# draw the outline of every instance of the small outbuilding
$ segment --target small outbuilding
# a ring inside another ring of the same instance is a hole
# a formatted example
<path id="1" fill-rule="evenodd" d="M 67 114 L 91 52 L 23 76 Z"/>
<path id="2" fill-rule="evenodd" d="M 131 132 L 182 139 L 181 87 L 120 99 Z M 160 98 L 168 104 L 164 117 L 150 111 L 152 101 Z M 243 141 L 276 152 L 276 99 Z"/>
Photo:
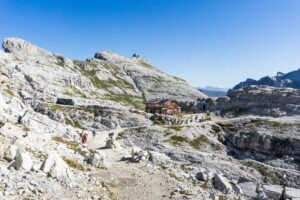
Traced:
<path id="1" fill-rule="evenodd" d="M 69 105 L 74 106 L 75 104 L 73 100 L 73 99 L 59 98 L 58 99 L 57 97 L 56 104 L 65 105 Z"/>

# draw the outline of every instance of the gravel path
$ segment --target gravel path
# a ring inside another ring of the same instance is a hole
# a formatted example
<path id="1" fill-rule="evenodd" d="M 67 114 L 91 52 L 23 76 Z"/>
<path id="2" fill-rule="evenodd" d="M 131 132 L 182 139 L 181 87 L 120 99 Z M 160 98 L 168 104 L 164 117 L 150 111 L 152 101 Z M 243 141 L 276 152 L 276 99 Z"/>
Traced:
<path id="1" fill-rule="evenodd" d="M 133 163 L 128 160 L 130 156 L 131 148 L 118 145 L 116 149 L 102 149 L 106 156 L 106 162 L 105 160 L 106 169 L 101 169 L 95 172 L 94 171 L 94 176 L 103 183 L 103 185 L 109 188 L 112 192 L 112 198 L 120 200 L 149 200 L 170 199 L 170 195 L 175 189 L 179 183 L 178 181 L 172 178 L 162 169 L 149 163 Z M 92 149 L 101 148 L 105 146 L 106 139 L 108 138 L 108 134 L 112 132 L 112 131 L 105 131 L 98 134 L 93 140 L 90 135 L 90 141 L 87 148 Z M 121 128 L 113 131 L 115 136 L 120 132 L 125 130 Z"/>

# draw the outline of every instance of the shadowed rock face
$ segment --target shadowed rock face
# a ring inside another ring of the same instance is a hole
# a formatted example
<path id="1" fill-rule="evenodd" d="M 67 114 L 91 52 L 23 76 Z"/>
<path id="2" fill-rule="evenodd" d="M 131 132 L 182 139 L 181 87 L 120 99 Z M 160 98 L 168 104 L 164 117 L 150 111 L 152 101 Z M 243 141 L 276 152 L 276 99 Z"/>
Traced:
<path id="1" fill-rule="evenodd" d="M 266 135 L 262 133 L 256 132 L 241 132 L 236 134 L 228 135 L 228 141 L 234 146 L 241 149 L 250 149 L 266 153 L 281 155 L 300 156 L 300 139 L 298 138 L 283 138 L 275 137 L 270 135 Z"/>
<path id="2" fill-rule="evenodd" d="M 225 113 L 228 111 L 238 115 L 243 114 L 252 114 L 270 116 L 279 117 L 277 116 L 291 115 L 295 115 L 300 114 L 300 90 L 289 88 L 277 88 L 265 86 L 252 86 L 242 89 L 229 91 L 227 94 L 227 97 L 222 97 L 216 100 L 214 110 L 220 110 Z"/>
<path id="3" fill-rule="evenodd" d="M 284 118 L 280 119 L 256 117 L 243 117 L 228 120 L 224 120 L 216 123 L 221 127 L 224 134 L 225 140 L 225 144 L 228 150 L 228 155 L 231 155 L 236 158 L 241 160 L 246 166 L 256 168 L 264 177 L 264 182 L 270 184 L 288 185 L 289 186 L 299 188 L 300 183 L 299 178 L 299 173 L 300 167 L 299 163 L 300 159 L 300 133 L 299 118 Z"/>
<path id="4" fill-rule="evenodd" d="M 295 157 L 299 159 L 300 157 L 300 128 L 299 121 L 288 122 L 280 121 L 271 121 L 264 119 L 249 119 L 251 120 L 238 121 L 234 120 L 230 121 L 230 124 L 226 124 L 220 123 L 220 125 L 226 133 L 225 137 L 228 144 L 236 148 L 243 150 L 251 150 L 259 152 L 278 156 L 282 156 L 286 155 Z"/>

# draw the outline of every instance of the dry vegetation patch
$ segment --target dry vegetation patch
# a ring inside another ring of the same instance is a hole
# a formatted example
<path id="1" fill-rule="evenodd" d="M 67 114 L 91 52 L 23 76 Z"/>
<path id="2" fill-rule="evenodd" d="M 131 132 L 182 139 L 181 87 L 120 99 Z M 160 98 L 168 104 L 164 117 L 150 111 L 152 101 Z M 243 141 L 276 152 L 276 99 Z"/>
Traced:
<path id="1" fill-rule="evenodd" d="M 52 140 L 53 140 L 59 143 L 65 144 L 69 149 L 73 150 L 78 153 L 84 157 L 87 157 L 87 152 L 82 150 L 82 148 L 81 148 L 79 143 L 74 141 L 69 141 L 63 138 L 58 136 L 54 136 L 53 138 L 52 136 Z"/>
<path id="2" fill-rule="evenodd" d="M 86 171 L 85 167 L 81 164 L 74 160 L 70 159 L 66 157 L 63 157 L 63 159 L 68 165 L 70 167 L 80 171 Z"/>

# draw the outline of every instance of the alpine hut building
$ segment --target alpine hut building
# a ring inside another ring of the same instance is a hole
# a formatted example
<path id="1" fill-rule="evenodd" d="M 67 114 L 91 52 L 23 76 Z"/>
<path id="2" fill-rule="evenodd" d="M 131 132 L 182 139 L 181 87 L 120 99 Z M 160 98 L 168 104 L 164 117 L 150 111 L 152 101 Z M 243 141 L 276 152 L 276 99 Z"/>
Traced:
<path id="1" fill-rule="evenodd" d="M 181 107 L 178 106 L 178 102 L 175 100 L 168 99 L 162 98 L 164 99 L 154 99 L 150 100 L 145 103 L 145 111 L 149 113 L 153 113 L 164 114 L 172 115 L 181 113 Z"/>

